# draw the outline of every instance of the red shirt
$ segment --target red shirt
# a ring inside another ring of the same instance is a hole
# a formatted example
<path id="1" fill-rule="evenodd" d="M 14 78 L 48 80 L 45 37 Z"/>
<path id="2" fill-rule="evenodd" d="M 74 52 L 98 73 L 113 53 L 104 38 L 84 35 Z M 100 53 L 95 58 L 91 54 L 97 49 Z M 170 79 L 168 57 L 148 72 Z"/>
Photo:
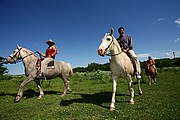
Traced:
<path id="1" fill-rule="evenodd" d="M 58 49 L 54 46 L 49 47 L 46 51 L 46 57 L 49 57 L 55 59 L 55 55 L 58 54 Z"/>

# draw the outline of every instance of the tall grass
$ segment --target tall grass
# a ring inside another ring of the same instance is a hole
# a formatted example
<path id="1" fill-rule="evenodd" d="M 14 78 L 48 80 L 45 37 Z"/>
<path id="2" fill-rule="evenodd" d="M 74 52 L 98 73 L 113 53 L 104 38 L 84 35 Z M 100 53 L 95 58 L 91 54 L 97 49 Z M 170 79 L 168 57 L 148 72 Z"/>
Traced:
<path id="1" fill-rule="evenodd" d="M 127 88 L 127 81 L 123 79 L 119 80 L 117 89 L 116 100 L 116 109 L 113 113 L 108 110 L 111 100 L 111 90 L 112 86 L 110 72 L 98 71 L 93 72 L 89 73 L 75 73 L 73 77 L 71 77 L 71 87 L 73 91 L 72 94 L 68 93 L 65 97 L 61 98 L 60 95 L 63 90 L 63 81 L 57 78 L 51 81 L 41 83 L 44 91 L 45 95 L 43 99 L 37 100 L 38 90 L 34 82 L 29 83 L 24 89 L 24 95 L 19 103 L 14 103 L 13 100 L 16 94 L 22 79 L 10 80 L 0 80 L 0 119 L 5 120 L 25 120 L 23 119 L 32 120 L 100 120 L 109 119 L 107 120 L 122 119 L 148 119 L 152 120 L 156 119 L 160 120 L 169 119 L 180 119 L 180 96 L 179 92 L 180 88 L 180 74 L 178 71 L 170 70 L 162 70 L 159 74 L 157 78 L 157 84 L 149 86 L 148 83 L 148 79 L 146 75 L 143 75 L 143 81 L 145 81 L 141 84 L 143 91 L 143 95 L 141 96 L 138 95 L 138 90 L 136 80 L 134 84 L 135 94 L 135 104 L 131 106 L 128 102 L 130 97 L 129 92 Z"/>

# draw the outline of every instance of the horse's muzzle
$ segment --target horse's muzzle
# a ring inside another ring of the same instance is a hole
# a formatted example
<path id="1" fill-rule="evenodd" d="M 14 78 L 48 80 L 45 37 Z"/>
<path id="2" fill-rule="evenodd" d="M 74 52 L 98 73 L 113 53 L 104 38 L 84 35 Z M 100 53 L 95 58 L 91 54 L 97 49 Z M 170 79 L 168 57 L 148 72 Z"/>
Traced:
<path id="1" fill-rule="evenodd" d="M 9 57 L 5 59 L 4 64 L 6 64 L 11 63 L 11 64 L 15 62 L 14 60 Z"/>
<path id="2" fill-rule="evenodd" d="M 103 48 L 99 48 L 98 51 L 98 55 L 103 56 L 105 56 L 105 50 Z"/>

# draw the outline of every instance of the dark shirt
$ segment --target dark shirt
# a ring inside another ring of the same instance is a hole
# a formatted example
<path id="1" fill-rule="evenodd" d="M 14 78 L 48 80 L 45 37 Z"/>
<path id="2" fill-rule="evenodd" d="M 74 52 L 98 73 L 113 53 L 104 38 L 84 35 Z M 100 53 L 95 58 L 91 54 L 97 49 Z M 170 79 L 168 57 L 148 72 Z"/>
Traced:
<path id="1" fill-rule="evenodd" d="M 121 49 L 123 47 L 125 49 L 129 48 L 129 50 L 133 49 L 133 43 L 132 38 L 128 35 L 124 35 L 126 36 L 119 36 L 119 38 L 117 38 L 118 44 L 119 42 Z"/>

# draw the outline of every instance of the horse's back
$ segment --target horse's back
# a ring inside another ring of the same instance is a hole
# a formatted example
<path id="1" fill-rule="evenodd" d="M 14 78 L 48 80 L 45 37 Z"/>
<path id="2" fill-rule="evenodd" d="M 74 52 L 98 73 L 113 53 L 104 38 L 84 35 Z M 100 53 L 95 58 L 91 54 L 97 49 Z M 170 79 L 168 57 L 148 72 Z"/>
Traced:
<path id="1" fill-rule="evenodd" d="M 150 73 L 155 75 L 156 73 L 155 68 L 151 65 L 150 64 L 149 69 Z"/>
<path id="2" fill-rule="evenodd" d="M 72 74 L 72 68 L 70 63 L 62 61 L 58 61 L 60 62 L 55 62 L 55 67 L 57 67 L 60 72 L 63 73 L 67 73 L 70 74 L 68 73 Z"/>

